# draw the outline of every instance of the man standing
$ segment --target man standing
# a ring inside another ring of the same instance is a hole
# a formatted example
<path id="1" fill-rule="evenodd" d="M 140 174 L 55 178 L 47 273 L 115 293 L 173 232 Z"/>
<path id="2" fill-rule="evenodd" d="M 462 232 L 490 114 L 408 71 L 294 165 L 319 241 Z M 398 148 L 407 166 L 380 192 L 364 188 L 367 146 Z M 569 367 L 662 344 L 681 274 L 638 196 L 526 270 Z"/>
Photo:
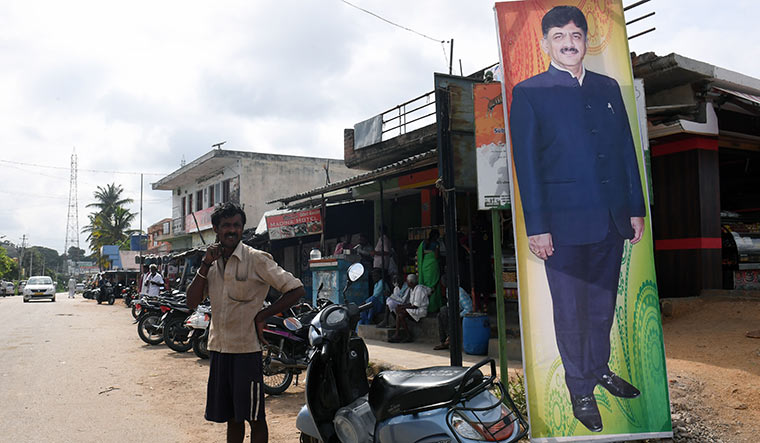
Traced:
<path id="1" fill-rule="evenodd" d="M 73 277 L 71 277 L 68 282 L 68 289 L 69 293 L 68 298 L 73 298 L 75 297 L 76 281 Z"/>
<path id="2" fill-rule="evenodd" d="M 387 230 L 384 225 L 380 225 L 378 233 L 379 235 L 378 240 L 373 253 L 373 268 L 379 268 L 384 270 L 386 276 L 391 276 L 396 275 L 398 271 L 393 255 L 393 249 L 391 241 L 387 234 Z"/>
<path id="3" fill-rule="evenodd" d="M 144 282 L 144 287 L 147 287 L 147 295 L 152 296 L 159 296 L 160 290 L 164 285 L 164 280 L 160 273 L 157 272 L 157 264 L 150 264 L 149 268 L 150 272 L 146 276 Z"/>
<path id="4" fill-rule="evenodd" d="M 194 309 L 204 297 L 210 298 L 213 315 L 210 326 L 208 345 L 210 353 L 210 366 L 205 417 L 209 421 L 227 424 L 227 442 L 242 442 L 245 434 L 245 420 L 251 425 L 251 441 L 259 443 L 268 441 L 268 429 L 265 419 L 261 343 L 265 344 L 263 329 L 267 318 L 281 312 L 294 304 L 305 295 L 302 282 L 280 267 L 268 253 L 251 248 L 241 242 L 246 216 L 240 205 L 228 202 L 216 208 L 210 217 L 218 242 L 208 247 L 198 271 L 187 292 L 187 305 Z M 284 295 L 266 309 L 261 309 L 270 286 Z"/>
<path id="5" fill-rule="evenodd" d="M 513 153 L 530 251 L 544 261 L 553 306 L 555 334 L 575 417 L 592 432 L 601 432 L 603 425 L 593 392 L 597 383 L 617 397 L 636 398 L 640 391 L 609 370 L 610 333 L 613 322 L 623 247 L 627 238 L 633 245 L 642 238 L 646 213 L 633 139 L 619 86 L 614 79 L 585 69 L 583 61 L 587 48 L 587 22 L 582 12 L 575 6 L 557 6 L 543 16 L 541 48 L 552 58 L 549 69 L 516 85 L 513 90 L 510 125 Z"/>

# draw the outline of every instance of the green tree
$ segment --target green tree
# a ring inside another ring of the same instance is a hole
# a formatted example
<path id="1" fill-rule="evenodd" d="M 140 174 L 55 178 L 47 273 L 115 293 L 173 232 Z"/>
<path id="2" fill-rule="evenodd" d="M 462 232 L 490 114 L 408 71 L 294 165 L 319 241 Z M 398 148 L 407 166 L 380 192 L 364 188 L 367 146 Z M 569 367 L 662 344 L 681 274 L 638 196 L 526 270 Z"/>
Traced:
<path id="1" fill-rule="evenodd" d="M 35 275 L 43 275 L 54 276 L 57 271 L 61 269 L 63 258 L 53 249 L 40 246 L 30 246 L 25 253 L 23 266 L 27 273 L 27 277 Z"/>
<path id="2" fill-rule="evenodd" d="M 10 279 L 16 275 L 18 267 L 17 263 L 13 259 L 9 257 L 5 248 L 0 245 L 0 278 L 4 279 L 6 278 Z"/>
<path id="3" fill-rule="evenodd" d="M 81 231 L 88 234 L 87 239 L 91 249 L 97 256 L 97 261 L 102 265 L 102 257 L 100 257 L 100 248 L 105 245 L 117 245 L 121 248 L 127 246 L 130 234 L 136 231 L 129 229 L 136 215 L 123 206 L 132 203 L 132 199 L 123 197 L 123 187 L 112 183 L 102 187 L 98 186 L 94 194 L 95 202 L 87 205 L 88 208 L 96 208 L 88 216 L 89 223 Z"/>
<path id="4" fill-rule="evenodd" d="M 84 259 L 85 255 L 85 250 L 77 247 L 75 246 L 71 246 L 67 252 L 67 255 L 68 259 L 76 261 L 81 261 Z"/>

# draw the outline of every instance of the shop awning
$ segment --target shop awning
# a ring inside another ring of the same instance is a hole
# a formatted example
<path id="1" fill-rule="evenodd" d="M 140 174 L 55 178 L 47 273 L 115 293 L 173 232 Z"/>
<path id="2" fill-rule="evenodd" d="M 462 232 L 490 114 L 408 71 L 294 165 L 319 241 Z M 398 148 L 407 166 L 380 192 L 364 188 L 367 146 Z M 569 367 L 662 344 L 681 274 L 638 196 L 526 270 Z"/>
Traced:
<path id="1" fill-rule="evenodd" d="M 729 94 L 744 101 L 760 106 L 760 96 L 753 95 L 733 90 L 720 87 L 714 87 L 712 88 L 721 92 Z"/>
<path id="2" fill-rule="evenodd" d="M 293 202 L 351 187 L 371 182 L 377 180 L 405 174 L 421 168 L 437 164 L 437 149 L 432 149 L 421 154 L 415 155 L 365 173 L 309 191 L 267 202 L 267 204 L 280 203 L 287 205 Z"/>

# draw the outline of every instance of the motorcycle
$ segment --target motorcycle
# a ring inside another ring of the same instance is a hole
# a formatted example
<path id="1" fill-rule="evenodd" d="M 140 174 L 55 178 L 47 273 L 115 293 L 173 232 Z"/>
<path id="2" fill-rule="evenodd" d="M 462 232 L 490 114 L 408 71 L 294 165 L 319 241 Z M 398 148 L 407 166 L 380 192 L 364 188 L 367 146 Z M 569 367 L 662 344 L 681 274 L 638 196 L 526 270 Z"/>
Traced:
<path id="1" fill-rule="evenodd" d="M 306 403 L 298 414 L 296 425 L 301 433 L 301 442 L 422 442 L 480 442 L 484 441 L 515 442 L 527 434 L 528 424 L 517 409 L 510 396 L 496 376 L 496 367 L 493 359 L 486 359 L 470 368 L 441 366 L 410 370 L 384 371 L 377 375 L 369 386 L 365 373 L 369 358 L 366 344 L 354 332 L 362 311 L 370 308 L 370 303 L 360 306 L 350 303 L 328 305 L 313 319 L 309 333 L 309 342 L 313 348 L 306 379 Z M 349 267 L 347 288 L 364 274 L 363 266 L 357 263 Z M 485 376 L 481 369 L 490 365 L 490 376 Z"/>
<path id="2" fill-rule="evenodd" d="M 161 324 L 163 332 L 163 340 L 169 348 L 177 352 L 183 353 L 191 349 L 193 345 L 189 335 L 193 329 L 185 326 L 185 321 L 194 312 L 186 304 L 184 297 L 183 299 L 164 299 L 160 306 L 161 311 L 165 314 L 161 318 Z"/>
<path id="3" fill-rule="evenodd" d="M 108 281 L 104 287 L 99 290 L 94 294 L 98 305 L 107 301 L 109 305 L 113 305 L 115 300 L 114 291 L 113 286 Z"/>
<path id="4" fill-rule="evenodd" d="M 160 327 L 162 314 L 158 298 L 143 296 L 133 305 L 134 310 L 137 314 L 134 323 L 136 323 L 139 337 L 146 343 L 152 345 L 159 345 L 163 340 L 163 330 L 161 326 Z"/>
<path id="5" fill-rule="evenodd" d="M 268 318 L 266 326 L 263 331 L 268 344 L 264 348 L 263 360 L 264 390 L 266 394 L 275 395 L 283 393 L 291 384 L 294 376 L 296 376 L 296 384 L 298 384 L 298 376 L 307 368 L 309 347 L 308 342 L 308 336 L 309 324 L 317 313 L 307 302 L 290 309 L 290 316 L 285 317 L 275 316 Z"/>
<path id="6" fill-rule="evenodd" d="M 208 343 L 209 328 L 211 315 L 211 307 L 207 304 L 202 304 L 197 307 L 195 312 L 185 320 L 185 327 L 192 329 L 190 337 L 193 351 L 199 358 L 205 359 L 209 359 L 209 352 L 207 347 Z"/>
<path id="7" fill-rule="evenodd" d="M 135 300 L 138 298 L 139 294 L 133 286 L 128 286 L 122 290 L 122 296 L 126 307 L 131 308 Z"/>
<path id="8" fill-rule="evenodd" d="M 176 291 L 172 294 L 166 293 L 164 295 L 152 296 L 145 295 L 138 300 L 134 305 L 136 311 L 138 315 L 133 323 L 137 323 L 138 334 L 145 343 L 152 345 L 157 345 L 164 341 L 164 331 L 166 314 L 171 308 L 168 303 L 173 302 L 181 304 L 185 303 L 185 296 Z"/>

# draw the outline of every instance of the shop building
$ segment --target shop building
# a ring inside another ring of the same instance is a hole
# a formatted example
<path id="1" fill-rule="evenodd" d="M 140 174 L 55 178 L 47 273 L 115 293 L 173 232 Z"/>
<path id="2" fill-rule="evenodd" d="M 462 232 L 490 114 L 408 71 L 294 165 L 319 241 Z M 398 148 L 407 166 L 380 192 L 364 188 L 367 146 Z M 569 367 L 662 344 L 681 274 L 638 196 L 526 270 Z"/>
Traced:
<path id="1" fill-rule="evenodd" d="M 492 233 L 490 213 L 477 210 L 477 189 L 475 184 L 474 117 L 472 113 L 472 86 L 483 81 L 484 69 L 467 77 L 436 75 L 436 89 L 379 114 L 344 131 L 344 157 L 346 165 L 361 172 L 351 178 L 297 194 L 284 194 L 274 200 L 282 209 L 293 211 L 305 208 L 344 204 L 348 202 L 366 202 L 371 210 L 371 222 L 328 237 L 321 254 L 330 256 L 341 234 L 361 232 L 370 235 L 370 243 L 374 248 L 378 240 L 380 226 L 385 226 L 394 251 L 394 258 L 402 274 L 417 273 L 416 262 L 417 248 L 434 228 L 441 234 L 441 280 L 446 284 L 445 269 L 457 258 L 457 284 L 469 291 L 474 283 L 478 308 L 490 305 L 489 312 L 495 313 Z M 454 151 L 455 185 L 448 190 L 439 179 L 440 152 L 438 146 L 444 138 Z M 448 109 L 451 123 L 449 133 L 441 136 L 439 123 L 441 106 L 436 99 L 436 90 L 449 90 Z M 506 291 L 512 303 L 516 302 L 514 257 L 505 257 Z M 511 225 L 506 211 L 502 229 L 503 249 L 508 256 L 514 250 Z M 450 229 L 445 220 L 444 205 L 453 203 L 456 222 Z M 455 251 L 448 251 L 443 240 L 448 229 L 456 236 Z M 517 329 L 517 322 L 513 321 L 510 326 Z M 516 305 L 510 312 L 516 313 Z M 329 216 L 325 223 L 330 226 Z"/>
<path id="2" fill-rule="evenodd" d="M 760 83 L 757 79 L 675 54 L 662 57 L 649 53 L 633 57 L 634 76 L 643 81 L 649 145 L 647 159 L 659 297 L 698 296 L 706 291 L 760 289 Z M 455 186 L 447 191 L 439 181 L 440 147 L 442 142 L 441 107 L 434 90 L 344 130 L 344 157 L 347 167 L 365 171 L 345 180 L 298 194 L 282 193 L 272 202 L 287 210 L 348 201 L 366 201 L 372 204 L 372 222 L 373 246 L 379 225 L 387 225 L 403 271 L 413 272 L 413 247 L 432 226 L 445 231 L 443 214 L 444 194 L 456 196 L 456 228 L 466 238 L 462 243 L 473 250 L 473 263 L 459 263 L 459 280 L 488 281 L 493 292 L 491 232 L 487 215 L 477 210 L 475 185 L 467 174 L 474 174 L 473 121 L 470 84 L 482 81 L 485 70 L 466 77 L 436 75 L 436 89 L 446 89 L 449 112 L 444 136 L 454 154 Z M 509 211 L 504 211 L 502 229 L 505 290 L 507 297 L 515 297 L 514 268 L 514 245 Z M 329 254 L 337 239 L 332 239 L 323 252 Z"/>
<path id="3" fill-rule="evenodd" d="M 660 297 L 688 297 L 721 290 L 760 289 L 760 80 L 676 54 L 657 56 L 652 52 L 633 57 L 634 76 L 644 81 L 651 160 L 652 215 L 655 261 Z"/>
<path id="4" fill-rule="evenodd" d="M 295 193 L 323 185 L 329 180 L 341 180 L 354 174 L 344 165 L 342 160 L 215 149 L 180 168 L 152 185 L 152 189 L 172 191 L 172 204 L 171 233 L 163 239 L 169 242 L 173 250 L 195 247 L 215 241 L 210 218 L 215 205 L 229 201 L 240 203 L 245 212 L 249 227 L 253 226 L 266 211 L 277 206 L 266 203 L 282 193 Z"/>
<path id="5" fill-rule="evenodd" d="M 146 250 L 147 254 L 159 254 L 163 255 L 171 251 L 171 243 L 165 240 L 171 235 L 172 218 L 165 218 L 153 224 L 147 228 L 147 248 Z"/>

